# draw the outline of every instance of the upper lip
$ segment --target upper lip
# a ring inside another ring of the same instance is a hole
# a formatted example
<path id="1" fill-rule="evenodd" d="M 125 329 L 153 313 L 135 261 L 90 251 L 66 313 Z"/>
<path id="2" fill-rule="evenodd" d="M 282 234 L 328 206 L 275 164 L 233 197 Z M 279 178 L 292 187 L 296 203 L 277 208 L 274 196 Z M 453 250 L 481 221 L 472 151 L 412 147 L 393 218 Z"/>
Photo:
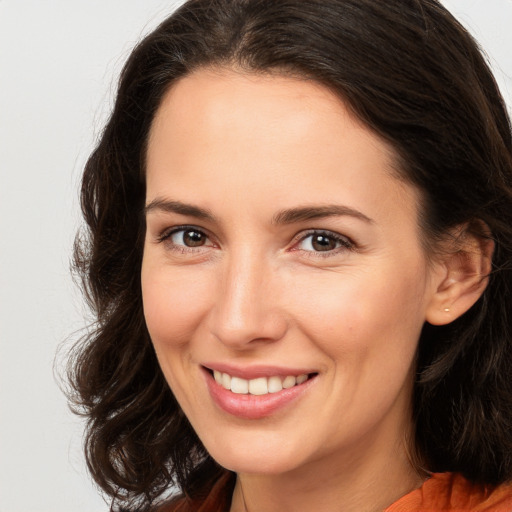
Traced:
<path id="1" fill-rule="evenodd" d="M 219 362 L 211 363 L 202 363 L 203 368 L 213 371 L 217 371 L 228 374 L 233 377 L 237 377 L 249 380 L 261 377 L 266 377 L 279 376 L 283 377 L 290 376 L 297 376 L 305 374 L 318 373 L 310 368 L 294 368 L 281 366 L 257 364 L 241 366 L 228 363 L 223 363 Z"/>

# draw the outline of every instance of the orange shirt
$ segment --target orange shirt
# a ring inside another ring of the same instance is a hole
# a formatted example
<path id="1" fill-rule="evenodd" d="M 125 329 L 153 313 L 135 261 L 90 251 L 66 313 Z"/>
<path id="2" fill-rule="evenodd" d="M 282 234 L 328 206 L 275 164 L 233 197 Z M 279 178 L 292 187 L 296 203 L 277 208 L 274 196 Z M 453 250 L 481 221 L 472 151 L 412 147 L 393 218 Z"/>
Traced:
<path id="1" fill-rule="evenodd" d="M 460 475 L 452 473 L 435 473 L 419 488 L 407 494 L 385 509 L 383 512 L 512 512 L 512 483 L 494 487 L 470 483 Z M 183 498 L 179 499 L 168 505 L 158 509 L 158 512 L 228 512 L 234 480 L 233 474 L 226 473 L 217 482 L 205 500 L 191 502 Z"/>
<path id="2" fill-rule="evenodd" d="M 471 483 L 459 474 L 447 473 L 438 473 L 432 475 L 421 487 L 409 493 L 387 508 L 384 512 L 439 512 L 443 511 L 458 512 L 512 512 L 512 484 L 505 484 L 497 487 L 493 487 Z"/>
<path id="3" fill-rule="evenodd" d="M 206 498 L 202 500 L 190 500 L 183 497 L 173 500 L 167 505 L 158 508 L 153 512 L 229 512 L 232 494 L 236 478 L 234 473 L 226 471 L 216 482 Z"/>

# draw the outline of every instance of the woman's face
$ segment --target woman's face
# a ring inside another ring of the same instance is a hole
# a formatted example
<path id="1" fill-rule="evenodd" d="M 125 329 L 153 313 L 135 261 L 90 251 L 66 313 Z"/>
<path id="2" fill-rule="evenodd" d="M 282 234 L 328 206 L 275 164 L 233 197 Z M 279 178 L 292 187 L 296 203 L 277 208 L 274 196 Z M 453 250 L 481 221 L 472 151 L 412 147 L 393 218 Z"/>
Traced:
<path id="1" fill-rule="evenodd" d="M 362 125 L 330 91 L 311 81 L 282 77 L 264 77 L 233 72 L 200 70 L 180 80 L 166 95 L 154 121 L 149 138 L 147 165 L 147 231 L 142 269 L 142 285 L 145 319 L 164 375 L 181 406 L 208 451 L 222 465 L 237 472 L 282 473 L 320 462 L 371 461 L 384 453 L 405 451 L 403 440 L 410 428 L 410 404 L 416 346 L 436 282 L 423 250 L 418 225 L 418 193 L 394 175 L 392 150 L 379 138 Z"/>

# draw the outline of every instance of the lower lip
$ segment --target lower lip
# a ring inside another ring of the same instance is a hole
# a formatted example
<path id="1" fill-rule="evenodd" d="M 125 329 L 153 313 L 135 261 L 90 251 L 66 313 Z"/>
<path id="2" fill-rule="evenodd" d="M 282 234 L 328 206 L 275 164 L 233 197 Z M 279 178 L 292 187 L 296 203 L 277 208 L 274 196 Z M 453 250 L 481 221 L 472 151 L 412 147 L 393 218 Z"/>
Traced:
<path id="1" fill-rule="evenodd" d="M 299 398 L 311 385 L 316 380 L 316 376 L 309 379 L 302 384 L 274 393 L 270 393 L 263 395 L 237 394 L 227 390 L 216 382 L 210 372 L 204 370 L 207 386 L 214 403 L 224 411 L 234 416 L 244 419 L 261 419 L 269 416 L 284 408 L 292 402 Z"/>

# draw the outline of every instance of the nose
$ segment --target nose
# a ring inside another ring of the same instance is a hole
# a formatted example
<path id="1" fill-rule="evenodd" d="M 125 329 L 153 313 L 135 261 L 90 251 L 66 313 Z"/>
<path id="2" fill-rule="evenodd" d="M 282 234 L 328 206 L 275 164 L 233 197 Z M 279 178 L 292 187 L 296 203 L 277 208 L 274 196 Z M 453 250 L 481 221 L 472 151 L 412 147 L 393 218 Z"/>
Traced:
<path id="1" fill-rule="evenodd" d="M 224 262 L 223 270 L 219 273 L 216 299 L 211 311 L 210 323 L 211 333 L 225 345 L 238 350 L 251 349 L 260 344 L 278 341 L 285 336 L 288 326 L 286 315 L 280 303 L 282 292 L 277 271 L 272 269 L 272 265 L 262 257 L 248 251 L 241 251 Z"/>

